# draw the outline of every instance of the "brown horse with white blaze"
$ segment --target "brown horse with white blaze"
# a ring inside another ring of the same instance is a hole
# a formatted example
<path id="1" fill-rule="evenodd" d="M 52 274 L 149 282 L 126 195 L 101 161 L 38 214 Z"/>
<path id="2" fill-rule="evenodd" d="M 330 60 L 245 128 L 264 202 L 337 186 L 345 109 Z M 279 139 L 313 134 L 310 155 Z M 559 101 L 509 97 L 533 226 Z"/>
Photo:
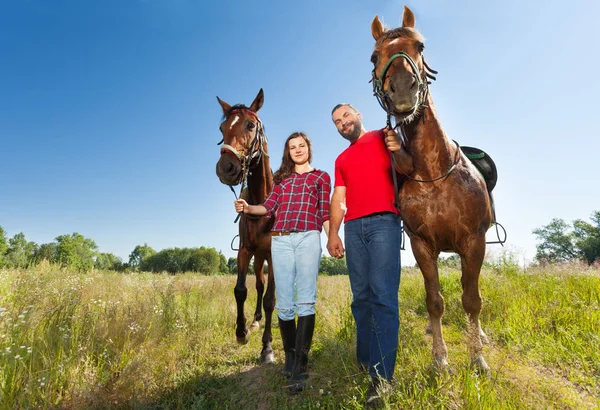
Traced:
<path id="1" fill-rule="evenodd" d="M 486 232 L 491 225 L 493 216 L 489 197 L 484 179 L 461 151 L 459 146 L 446 135 L 437 116 L 429 90 L 428 77 L 434 79 L 432 73 L 437 73 L 428 67 L 423 57 L 424 39 L 415 28 L 415 17 L 411 10 L 405 6 L 401 27 L 394 29 L 385 28 L 377 16 L 372 20 L 371 31 L 376 42 L 372 56 L 374 92 L 389 116 L 394 116 L 407 150 L 413 157 L 414 171 L 406 177 L 399 191 L 400 213 L 411 242 L 412 251 L 424 277 L 429 324 L 433 337 L 434 365 L 439 368 L 447 367 L 447 348 L 443 337 L 441 319 L 444 312 L 444 300 L 441 294 L 437 262 L 440 252 L 455 252 L 460 255 L 462 271 L 462 303 L 467 316 L 468 347 L 472 363 L 479 371 L 489 371 L 488 366 L 482 354 L 482 342 L 485 338 L 479 319 L 482 303 L 478 282 L 486 247 Z"/>
<path id="2" fill-rule="evenodd" d="M 273 187 L 273 180 L 268 153 L 268 148 L 263 126 L 257 114 L 264 101 L 264 94 L 261 88 L 250 107 L 240 104 L 232 106 L 217 97 L 223 111 L 223 120 L 220 126 L 223 142 L 216 168 L 217 175 L 222 183 L 231 187 L 242 184 L 241 195 L 250 205 L 263 204 Z M 272 348 L 272 316 L 275 304 L 275 285 L 272 269 L 270 232 L 274 222 L 274 217 L 255 217 L 242 213 L 239 225 L 240 244 L 237 259 L 237 280 L 234 292 L 237 306 L 236 337 L 239 343 L 246 344 L 250 336 L 244 313 L 244 304 L 247 297 L 246 277 L 251 258 L 254 257 L 254 270 L 256 278 L 257 303 L 251 330 L 259 329 L 259 322 L 262 318 L 262 308 L 264 303 L 265 325 L 262 340 L 261 362 L 272 364 L 275 360 Z M 267 261 L 269 268 L 266 293 L 265 293 L 264 261 Z"/>

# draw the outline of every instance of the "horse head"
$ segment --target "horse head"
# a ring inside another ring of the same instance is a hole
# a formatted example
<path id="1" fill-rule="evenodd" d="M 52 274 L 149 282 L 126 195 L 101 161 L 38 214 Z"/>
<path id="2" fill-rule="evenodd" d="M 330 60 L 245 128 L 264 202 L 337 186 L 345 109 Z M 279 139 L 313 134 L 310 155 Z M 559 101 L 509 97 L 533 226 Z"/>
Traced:
<path id="1" fill-rule="evenodd" d="M 389 115 L 395 116 L 397 121 L 409 123 L 420 115 L 422 107 L 427 103 L 428 89 L 428 78 L 435 79 L 430 73 L 437 73 L 428 67 L 423 57 L 424 43 L 424 38 L 415 28 L 415 17 L 411 10 L 405 6 L 402 21 L 402 26 L 394 29 L 385 28 L 377 16 L 372 20 L 371 31 L 376 42 L 371 58 L 374 65 L 372 77 L 374 92 L 380 103 Z"/>
<path id="2" fill-rule="evenodd" d="M 216 173 L 222 183 L 232 186 L 242 183 L 247 176 L 249 168 L 257 164 L 264 152 L 264 133 L 262 124 L 257 114 L 264 101 L 264 94 L 261 88 L 250 107 L 239 104 L 232 106 L 224 101 L 217 97 L 223 111 L 223 119 L 219 127 L 223 138 L 220 153 L 220 157 L 216 165 Z"/>

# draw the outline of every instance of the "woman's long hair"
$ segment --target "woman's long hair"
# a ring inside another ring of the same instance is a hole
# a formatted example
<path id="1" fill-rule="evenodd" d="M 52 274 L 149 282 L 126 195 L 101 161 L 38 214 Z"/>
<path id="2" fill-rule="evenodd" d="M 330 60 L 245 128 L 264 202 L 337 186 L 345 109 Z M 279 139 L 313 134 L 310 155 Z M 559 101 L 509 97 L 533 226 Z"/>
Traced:
<path id="1" fill-rule="evenodd" d="M 298 137 L 302 137 L 305 141 L 307 145 L 308 149 L 308 162 L 310 163 L 312 160 L 312 145 L 310 140 L 307 135 L 301 132 L 294 132 L 287 138 L 284 147 L 282 162 L 280 168 L 275 172 L 274 177 L 274 182 L 276 185 L 280 183 L 285 179 L 291 175 L 294 169 L 295 165 L 290 155 L 289 142 L 291 140 Z"/>

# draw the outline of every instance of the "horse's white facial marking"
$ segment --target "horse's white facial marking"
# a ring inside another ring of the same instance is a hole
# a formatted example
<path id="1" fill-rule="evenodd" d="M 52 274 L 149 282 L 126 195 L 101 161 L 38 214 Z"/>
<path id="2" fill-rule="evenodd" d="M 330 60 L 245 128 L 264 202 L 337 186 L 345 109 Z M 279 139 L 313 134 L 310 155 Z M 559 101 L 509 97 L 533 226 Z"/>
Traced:
<path id="1" fill-rule="evenodd" d="M 236 124 L 239 119 L 239 117 L 240 116 L 236 115 L 230 126 L 230 129 L 232 129 L 235 124 Z"/>

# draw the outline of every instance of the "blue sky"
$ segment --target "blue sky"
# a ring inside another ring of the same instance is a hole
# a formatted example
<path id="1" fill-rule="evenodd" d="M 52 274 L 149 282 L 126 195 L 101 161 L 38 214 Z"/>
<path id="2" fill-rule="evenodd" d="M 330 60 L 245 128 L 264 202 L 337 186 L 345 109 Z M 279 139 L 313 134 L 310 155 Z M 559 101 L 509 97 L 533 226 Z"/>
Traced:
<path id="1" fill-rule="evenodd" d="M 481 147 L 494 158 L 500 175 L 495 194 L 498 219 L 508 231 L 508 247 L 529 260 L 535 255 L 535 238 L 530 231 L 549 223 L 552 218 L 586 219 L 600 207 L 597 156 L 600 148 L 597 111 L 600 82 L 594 72 L 599 65 L 600 2 L 577 0 L 573 2 L 473 1 L 340 1 L 266 2 L 166 0 L 71 0 L 67 1 L 1 0 L 0 7 L 0 157 L 3 165 L 0 180 L 0 224 L 10 236 L 22 231 L 27 239 L 42 244 L 76 231 L 96 241 L 101 251 L 114 253 L 126 260 L 136 245 L 147 243 L 154 248 L 209 246 L 235 257 L 229 245 L 237 231 L 232 194 L 215 176 L 221 111 L 216 96 L 230 103 L 250 103 L 263 87 L 266 101 L 259 114 L 266 127 L 273 168 L 278 168 L 285 139 L 292 131 L 305 131 L 314 143 L 313 165 L 332 174 L 335 157 L 347 146 L 329 119 L 332 106 L 340 102 L 351 102 L 362 112 L 367 129 L 384 127 L 385 115 L 372 95 L 370 83 L 372 41 L 370 22 L 377 13 L 389 27 L 400 25 L 403 3 L 415 12 L 417 27 L 426 38 L 426 61 L 440 74 L 430 90 L 446 133 L 462 145 Z M 409 250 L 402 253 L 404 263 L 415 263 Z"/>

